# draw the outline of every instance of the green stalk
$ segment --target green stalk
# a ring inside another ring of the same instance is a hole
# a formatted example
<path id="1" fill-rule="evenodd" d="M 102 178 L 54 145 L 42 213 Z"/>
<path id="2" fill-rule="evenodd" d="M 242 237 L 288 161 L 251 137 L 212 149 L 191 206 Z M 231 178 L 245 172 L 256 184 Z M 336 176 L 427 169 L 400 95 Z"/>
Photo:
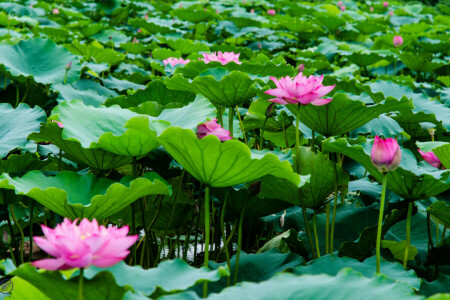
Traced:
<path id="1" fill-rule="evenodd" d="M 144 254 L 145 252 L 145 244 L 148 247 L 152 246 L 150 245 L 149 234 L 146 228 L 145 210 L 144 199 L 145 198 L 141 198 L 139 204 L 140 202 L 141 218 L 142 224 L 145 236 L 144 237 L 145 240 L 144 240 L 142 253 Z M 142 262 L 142 259 L 141 260 Z M 142 267 L 142 264 L 141 265 Z"/>
<path id="2" fill-rule="evenodd" d="M 208 268 L 209 256 L 210 233 L 210 201 L 209 197 L 210 189 L 208 185 L 206 185 L 205 188 L 205 235 L 204 266 L 206 268 Z M 203 287 L 203 298 L 206 298 L 208 295 L 208 284 L 205 280 Z M 230 110 L 232 109 L 231 107 Z"/>
<path id="3" fill-rule="evenodd" d="M 439 245 L 439 219 L 436 218 L 436 245 Z"/>
<path id="4" fill-rule="evenodd" d="M 221 229 L 222 237 L 224 244 L 225 253 L 226 255 L 227 265 L 230 271 L 231 267 L 230 258 L 228 248 L 227 238 L 226 237 L 224 225 L 224 221 L 226 205 L 227 204 L 228 192 L 225 196 L 224 202 L 222 208 L 220 219 L 220 225 Z M 221 251 L 218 252 L 217 261 L 220 257 L 220 255 Z M 228 276 L 226 281 L 230 281 L 230 276 Z"/>
<path id="5" fill-rule="evenodd" d="M 412 214 L 413 202 L 409 202 L 408 207 L 407 215 L 406 228 L 406 244 L 404 252 L 403 266 L 406 271 L 408 258 L 409 252 L 410 243 L 411 235 L 410 237 L 411 223 L 411 218 Z"/>
<path id="6" fill-rule="evenodd" d="M 316 218 L 316 213 L 314 210 L 313 215 L 313 227 L 315 239 L 317 253 L 317 257 L 320 258 L 320 251 L 318 237 L 317 233 Z"/>
<path id="7" fill-rule="evenodd" d="M 63 84 L 65 85 L 66 83 L 68 70 L 66 69 L 65 73 L 64 82 Z"/>
<path id="8" fill-rule="evenodd" d="M 326 208 L 326 223 L 325 221 L 326 227 L 326 253 L 330 253 L 331 254 L 329 249 L 330 235 L 330 226 L 329 222 L 330 218 L 330 203 L 327 203 Z"/>
<path id="9" fill-rule="evenodd" d="M 20 99 L 19 98 L 19 87 L 17 83 L 16 84 L 16 102 L 15 107 L 16 109 L 19 104 Z"/>
<path id="10" fill-rule="evenodd" d="M 223 106 L 221 105 L 219 105 L 219 122 L 222 127 L 224 127 L 223 120 Z"/>
<path id="11" fill-rule="evenodd" d="M 20 249 L 20 264 L 22 264 L 24 262 L 23 257 L 23 252 L 24 238 L 24 234 L 22 229 L 14 213 L 14 209 L 12 204 L 9 205 L 9 206 L 12 219 L 13 219 L 14 223 L 18 228 L 21 236 Z"/>
<path id="12" fill-rule="evenodd" d="M 30 242 L 29 259 L 27 260 L 31 261 L 32 260 L 33 244 L 33 213 L 35 201 L 33 200 L 31 200 L 30 215 L 30 227 L 29 232 L 30 230 L 29 237 Z"/>
<path id="13" fill-rule="evenodd" d="M 446 232 L 447 228 L 447 224 L 444 224 L 444 229 L 441 237 L 440 246 L 442 246 L 444 242 Z"/>
<path id="14" fill-rule="evenodd" d="M 84 272 L 84 268 L 80 268 L 79 280 L 78 285 L 78 300 L 83 300 L 83 286 Z"/>
<path id="15" fill-rule="evenodd" d="M 377 233 L 376 248 L 376 273 L 379 274 L 380 272 L 381 252 L 380 247 L 381 249 L 382 228 L 383 217 L 384 211 L 385 198 L 387 182 L 387 174 L 383 174 L 382 195 L 381 193 L 380 205 L 378 223 Z"/>
<path id="16" fill-rule="evenodd" d="M 264 135 L 265 127 L 268 119 L 266 116 L 265 119 L 263 123 L 261 134 L 260 149 L 261 150 L 265 149 L 264 148 L 265 141 L 264 140 Z"/>
<path id="17" fill-rule="evenodd" d="M 229 116 L 229 126 L 230 136 L 233 137 L 233 123 L 234 117 L 233 119 L 234 115 L 234 107 L 229 107 L 228 118 Z"/>
<path id="18" fill-rule="evenodd" d="M 283 131 L 285 142 L 286 149 L 289 148 L 289 143 L 288 141 L 286 128 L 284 122 L 283 125 Z"/>
<path id="19" fill-rule="evenodd" d="M 243 205 L 242 205 L 240 218 L 239 222 L 238 235 L 238 243 L 236 257 L 236 262 L 234 274 L 234 286 L 237 282 L 238 274 L 239 261 L 240 257 L 240 253 L 242 246 L 242 234 L 243 220 L 248 199 L 247 197 L 244 201 Z"/>
<path id="20" fill-rule="evenodd" d="M 238 106 L 236 106 L 236 112 L 239 120 L 241 132 L 243 133 L 243 137 L 246 144 L 248 143 L 247 140 L 245 132 L 244 127 L 239 111 Z"/>
<path id="21" fill-rule="evenodd" d="M 17 267 L 18 267 L 18 264 L 16 262 L 14 253 L 12 248 L 11 243 L 7 246 L 9 246 L 9 249 L 11 257 L 12 260 L 14 265 Z"/>
<path id="22" fill-rule="evenodd" d="M 132 225 L 132 229 L 131 227 L 132 234 L 136 234 L 136 222 L 135 218 L 136 212 L 136 206 L 134 201 L 131 205 L 132 210 L 131 217 Z M 132 162 L 132 178 L 135 179 L 136 177 L 137 171 L 137 167 L 136 158 L 134 155 Z M 133 244 L 132 249 L 132 259 L 135 265 L 137 263 L 136 258 L 136 246 L 137 245 Z"/>
<path id="23" fill-rule="evenodd" d="M 337 207 L 338 191 L 338 176 L 336 164 L 337 158 L 336 160 L 337 154 L 335 154 L 335 160 L 333 161 L 334 175 L 334 180 L 335 190 L 333 206 L 333 211 L 331 228 L 330 243 L 330 254 L 333 254 L 334 248 L 334 239 L 335 223 Z"/>

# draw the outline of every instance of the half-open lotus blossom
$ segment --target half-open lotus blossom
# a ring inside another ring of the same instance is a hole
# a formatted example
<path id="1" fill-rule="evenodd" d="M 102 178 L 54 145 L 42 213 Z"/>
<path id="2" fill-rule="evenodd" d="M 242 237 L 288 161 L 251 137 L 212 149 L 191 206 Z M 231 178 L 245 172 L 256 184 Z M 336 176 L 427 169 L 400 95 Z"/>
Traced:
<path id="1" fill-rule="evenodd" d="M 402 45 L 403 44 L 403 40 L 401 36 L 394 36 L 393 41 L 393 45 L 396 47 L 398 47 Z"/>
<path id="2" fill-rule="evenodd" d="M 277 97 L 269 100 L 269 101 L 285 105 L 288 104 L 299 104 L 306 105 L 310 103 L 317 106 L 324 105 L 330 102 L 333 99 L 320 99 L 330 92 L 336 85 L 328 86 L 322 85 L 323 75 L 319 77 L 315 77 L 311 75 L 308 77 L 302 75 L 300 72 L 294 79 L 288 76 L 282 78 L 278 80 L 273 77 L 269 78 L 276 84 L 277 88 L 268 90 L 264 93 Z"/>
<path id="3" fill-rule="evenodd" d="M 171 64 L 172 66 L 176 66 L 176 65 L 180 64 L 184 65 L 190 62 L 190 59 L 185 60 L 182 58 L 181 58 L 170 57 L 164 60 L 163 61 L 164 65 Z"/>
<path id="4" fill-rule="evenodd" d="M 267 12 L 268 14 L 273 16 L 274 14 L 275 16 L 276 12 L 274 9 L 269 9 Z"/>
<path id="5" fill-rule="evenodd" d="M 199 60 L 203 60 L 206 64 L 213 61 L 217 61 L 224 65 L 230 62 L 234 62 L 238 64 L 242 64 L 239 60 L 239 53 L 235 54 L 234 52 L 225 52 L 223 53 L 219 51 L 217 54 L 214 52 L 210 54 L 204 53 L 202 53 L 202 54 L 204 58 L 199 58 Z"/>
<path id="6" fill-rule="evenodd" d="M 214 135 L 219 138 L 220 141 L 224 141 L 232 139 L 230 135 L 230 131 L 227 130 L 221 127 L 221 125 L 217 123 L 217 119 L 213 119 L 197 126 L 197 136 L 200 140 L 201 139 L 208 135 Z"/>
<path id="7" fill-rule="evenodd" d="M 390 138 L 382 139 L 376 135 L 373 145 L 371 153 L 371 160 L 374 165 L 380 172 L 384 172 L 393 171 L 397 169 L 400 163 L 402 155 L 401 154 L 401 150 L 396 139 Z"/>
<path id="8" fill-rule="evenodd" d="M 129 253 L 128 248 L 132 246 L 138 239 L 138 235 L 131 236 L 127 236 L 129 229 L 128 225 L 120 228 L 100 226 L 95 218 L 92 222 L 85 218 L 77 225 L 78 219 L 72 222 L 66 217 L 63 222 L 57 225 L 54 229 L 41 225 L 45 237 L 34 237 L 35 243 L 43 250 L 56 258 L 44 259 L 31 263 L 36 267 L 48 270 L 61 270 L 73 268 L 85 268 L 93 265 L 97 267 L 104 268 L 112 266 L 124 259 Z"/>
<path id="9" fill-rule="evenodd" d="M 430 165 L 434 167 L 439 168 L 441 167 L 441 162 L 439 159 L 432 151 L 428 152 L 424 152 L 419 149 L 418 150 L 419 152 L 425 161 L 429 163 Z"/>

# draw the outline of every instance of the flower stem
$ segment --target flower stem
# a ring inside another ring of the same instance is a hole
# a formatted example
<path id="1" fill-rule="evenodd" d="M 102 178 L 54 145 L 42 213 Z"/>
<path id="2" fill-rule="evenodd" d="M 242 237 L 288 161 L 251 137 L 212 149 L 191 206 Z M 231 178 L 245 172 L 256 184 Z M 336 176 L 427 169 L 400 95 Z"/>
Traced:
<path id="1" fill-rule="evenodd" d="M 326 253 L 330 253 L 331 254 L 333 252 L 330 252 L 330 226 L 329 222 L 330 218 L 330 203 L 327 203 L 326 206 L 326 223 L 325 221 L 326 227 L 326 240 L 325 238 L 326 244 Z"/>
<path id="2" fill-rule="evenodd" d="M 260 150 L 263 150 L 264 148 L 265 140 L 264 142 L 264 137 L 265 127 L 268 119 L 269 118 L 265 117 L 262 128 L 261 135 Z"/>
<path id="3" fill-rule="evenodd" d="M 233 123 L 234 117 L 233 119 L 234 115 L 234 107 L 229 107 L 228 118 L 229 116 L 229 126 L 230 136 L 233 137 Z"/>
<path id="4" fill-rule="evenodd" d="M 245 132 L 244 127 L 241 116 L 240 115 L 238 106 L 236 106 L 236 111 L 239 121 L 241 131 L 243 135 L 244 141 L 247 144 L 248 143 Z"/>
<path id="5" fill-rule="evenodd" d="M 228 268 L 231 269 L 230 256 L 229 257 L 228 245 L 226 236 L 225 232 L 224 223 L 225 212 L 227 203 L 228 193 L 225 196 L 224 202 L 223 204 L 221 213 L 220 218 L 220 224 L 223 242 L 226 256 L 227 264 Z M 220 250 L 217 259 L 221 258 L 219 256 L 221 252 Z M 229 275 L 227 279 L 228 281 L 230 280 L 230 276 Z"/>
<path id="6" fill-rule="evenodd" d="M 234 274 L 234 284 L 236 284 L 237 283 L 238 273 L 239 262 L 240 254 L 242 246 L 242 234 L 243 220 L 248 199 L 247 197 L 244 201 L 243 205 L 242 205 L 240 218 L 239 222 L 238 235 L 238 241 L 236 257 L 236 262 Z"/>
<path id="7" fill-rule="evenodd" d="M 84 268 L 80 268 L 79 280 L 78 285 L 78 300 L 83 300 L 83 286 L 84 272 Z"/>
<path id="8" fill-rule="evenodd" d="M 286 149 L 289 148 L 289 144 L 287 134 L 286 127 L 283 121 L 283 131 L 285 142 Z"/>
<path id="9" fill-rule="evenodd" d="M 33 244 L 33 213 L 35 202 L 34 200 L 31 200 L 30 212 L 29 223 L 30 223 L 29 228 L 29 236 L 30 246 L 28 262 L 32 260 Z"/>
<path id="10" fill-rule="evenodd" d="M 23 257 L 23 252 L 24 238 L 24 234 L 22 229 L 14 213 L 14 209 L 12 204 L 9 205 L 9 206 L 12 219 L 13 219 L 14 223 L 18 228 L 21 236 L 20 249 L 20 264 L 22 264 L 24 262 Z"/>
<path id="11" fill-rule="evenodd" d="M 64 80 L 64 86 L 66 83 L 68 70 L 66 68 Z"/>
<path id="12" fill-rule="evenodd" d="M 380 205 L 378 223 L 377 233 L 376 248 L 376 274 L 380 273 L 381 249 L 380 251 L 381 246 L 382 230 L 382 226 L 384 210 L 385 198 L 387 182 L 387 174 L 384 174 L 383 177 L 382 192 L 380 201 Z"/>
<path id="13" fill-rule="evenodd" d="M 403 266 L 406 271 L 408 258 L 409 253 L 410 241 L 411 235 L 410 237 L 411 223 L 411 218 L 412 214 L 413 202 L 409 202 L 408 207 L 407 215 L 406 228 L 406 244 L 404 252 Z"/>
<path id="14" fill-rule="evenodd" d="M 205 244 L 204 263 L 204 267 L 208 269 L 209 255 L 210 233 L 210 201 L 209 197 L 210 189 L 208 185 L 206 185 L 205 188 L 205 240 Z M 206 298 L 208 294 L 208 284 L 205 280 L 203 287 L 203 298 Z"/>
<path id="15" fill-rule="evenodd" d="M 222 127 L 224 127 L 223 120 L 223 106 L 221 105 L 219 105 L 219 122 Z"/>
<path id="16" fill-rule="evenodd" d="M 334 181 L 335 189 L 333 205 L 332 223 L 331 225 L 330 246 L 330 252 L 328 253 L 332 254 L 334 250 L 334 238 L 335 224 L 337 207 L 338 191 L 338 174 L 336 165 L 337 161 L 337 155 L 335 152 L 335 160 L 333 161 L 334 175 Z"/>
<path id="17" fill-rule="evenodd" d="M 298 109 L 296 119 L 296 126 L 295 131 L 296 141 L 295 145 L 296 155 L 296 159 L 297 163 L 296 168 L 297 173 L 300 174 L 300 148 L 299 129 L 299 124 L 300 110 L 301 104 L 298 104 Z"/>
<path id="18" fill-rule="evenodd" d="M 317 233 L 316 218 L 316 213 L 314 210 L 313 217 L 313 227 L 315 239 L 316 248 L 317 252 L 317 257 L 320 258 L 320 251 L 318 237 Z"/>

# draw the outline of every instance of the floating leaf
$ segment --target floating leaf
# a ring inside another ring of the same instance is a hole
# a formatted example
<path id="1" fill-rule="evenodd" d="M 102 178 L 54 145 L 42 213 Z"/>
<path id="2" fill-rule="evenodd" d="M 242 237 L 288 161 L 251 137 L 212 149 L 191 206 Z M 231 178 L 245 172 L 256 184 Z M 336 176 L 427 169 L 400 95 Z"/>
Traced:
<path id="1" fill-rule="evenodd" d="M 404 259 L 404 255 L 407 241 L 403 241 L 399 242 L 395 241 L 383 240 L 381 246 L 390 250 L 396 260 L 403 261 Z M 414 260 L 414 259 L 418 252 L 417 248 L 412 245 L 409 245 L 408 261 L 409 260 Z"/>

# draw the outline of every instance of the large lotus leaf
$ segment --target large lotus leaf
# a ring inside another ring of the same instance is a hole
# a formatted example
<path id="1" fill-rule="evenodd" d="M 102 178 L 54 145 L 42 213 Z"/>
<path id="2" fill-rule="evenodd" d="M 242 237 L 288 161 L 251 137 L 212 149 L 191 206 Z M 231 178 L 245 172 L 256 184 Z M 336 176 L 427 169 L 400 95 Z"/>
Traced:
<path id="1" fill-rule="evenodd" d="M 171 12 L 174 16 L 182 20 L 187 21 L 194 23 L 206 22 L 207 21 L 214 17 L 214 15 L 210 12 L 204 10 L 182 9 L 176 9 Z"/>
<path id="2" fill-rule="evenodd" d="M 115 104 L 119 105 L 123 108 L 136 107 L 146 102 L 150 101 L 154 101 L 163 106 L 167 106 L 171 104 L 179 103 L 184 105 L 194 100 L 195 94 L 188 92 L 179 91 L 170 89 L 167 88 L 164 83 L 160 80 L 155 80 L 150 82 L 144 90 L 139 90 L 135 93 L 131 95 L 125 96 L 121 96 L 116 98 L 108 99 L 105 103 L 106 106 L 111 106 Z"/>
<path id="3" fill-rule="evenodd" d="M 106 271 L 111 273 L 119 286 L 131 286 L 135 292 L 145 295 L 153 295 L 156 291 L 159 295 L 169 293 L 174 293 L 188 289 L 190 287 L 203 282 L 214 282 L 220 280 L 220 278 L 229 274 L 228 268 L 222 266 L 214 270 L 209 270 L 203 267 L 199 268 L 192 267 L 187 263 L 180 259 L 162 261 L 157 267 L 145 270 L 138 266 L 129 266 L 123 262 L 108 268 L 100 268 L 93 266 L 85 270 L 85 277 L 91 279 L 99 273 Z"/>
<path id="4" fill-rule="evenodd" d="M 292 76 L 296 73 L 295 69 L 291 66 L 286 64 L 276 64 L 273 62 L 266 62 L 262 63 L 258 62 L 244 62 L 241 64 L 237 64 L 233 62 L 228 63 L 223 65 L 219 62 L 210 62 L 206 64 L 202 61 L 192 61 L 183 67 L 176 70 L 176 73 L 181 73 L 186 78 L 194 78 L 203 72 L 208 69 L 215 68 L 224 68 L 230 71 L 236 70 L 250 74 L 252 74 L 264 77 L 269 76 L 279 77 L 284 76 Z"/>
<path id="5" fill-rule="evenodd" d="M 293 172 L 291 164 L 287 161 L 282 161 L 274 154 L 269 151 L 251 151 L 246 145 L 241 142 L 234 140 L 227 141 L 222 143 L 218 138 L 212 135 L 207 136 L 199 140 L 193 131 L 176 127 L 172 127 L 165 130 L 158 139 L 163 146 L 174 158 L 179 163 L 193 176 L 203 183 L 213 187 L 224 187 L 242 183 L 252 181 L 266 175 L 271 175 L 285 179 L 297 186 L 301 183 L 299 175 Z"/>
<path id="6" fill-rule="evenodd" d="M 257 254 L 265 252 L 274 249 L 276 249 L 282 253 L 287 253 L 290 251 L 300 255 L 306 259 L 308 258 L 308 251 L 301 240 L 298 237 L 298 233 L 295 229 L 291 228 L 285 232 L 277 235 L 265 243 L 257 252 Z"/>
<path id="7" fill-rule="evenodd" d="M 395 171 L 387 172 L 388 180 L 388 189 L 400 196 L 410 200 L 422 200 L 439 194 L 450 188 L 450 170 L 440 170 L 427 166 L 423 167 L 418 165 L 415 157 L 408 149 L 402 149 L 402 159 L 399 167 Z M 325 151 L 341 153 L 360 163 L 378 182 L 382 182 L 383 174 L 371 163 L 370 155 L 372 143 L 367 142 L 360 144 L 350 144 L 345 138 L 337 139 L 329 138 L 323 142 L 323 150 Z"/>
<path id="8" fill-rule="evenodd" d="M 39 107 L 30 108 L 27 104 L 20 104 L 14 109 L 11 105 L 4 103 L 0 103 L 0 158 L 6 157 L 8 153 L 16 148 L 22 148 L 26 146 L 28 135 L 39 130 L 40 124 L 41 123 L 46 121 L 46 116 L 44 111 Z"/>
<path id="9" fill-rule="evenodd" d="M 0 160 L 0 173 L 9 173 L 24 172 L 32 170 L 38 170 L 42 168 L 47 165 L 49 161 L 40 160 L 36 153 L 27 153 L 20 155 L 14 154 L 10 155 L 5 159 Z"/>
<path id="10" fill-rule="evenodd" d="M 345 56 L 349 59 L 348 60 L 357 65 L 362 67 L 366 67 L 370 65 L 374 64 L 384 59 L 384 57 L 374 52 L 363 51 L 365 52 L 357 53 L 353 53 Z"/>
<path id="11" fill-rule="evenodd" d="M 229 107 L 233 107 L 241 104 L 255 96 L 259 90 L 257 87 L 257 82 L 251 79 L 248 74 L 238 71 L 231 71 L 221 68 L 207 70 L 198 76 L 192 81 L 184 77 L 180 74 L 176 74 L 171 78 L 167 78 L 165 81 L 166 86 L 170 89 L 185 91 L 203 95 L 209 99 L 212 103 Z"/>
<path id="12" fill-rule="evenodd" d="M 139 198 L 147 195 L 158 194 L 171 194 L 171 187 L 156 173 L 147 173 L 142 177 L 137 178 L 133 180 L 129 177 L 123 177 L 119 183 L 105 178 L 97 178 L 92 174 L 80 175 L 74 172 L 62 172 L 53 177 L 48 177 L 39 171 L 30 171 L 22 177 L 16 177 L 12 178 L 6 173 L 0 177 L 0 188 L 14 189 L 17 195 L 25 195 L 34 199 L 51 210 L 62 216 L 72 219 L 85 217 L 91 219 L 95 218 L 100 220 L 104 219 L 121 210 Z"/>
<path id="13" fill-rule="evenodd" d="M 443 201 L 439 201 L 432 203 L 432 205 L 431 206 L 427 208 L 427 213 L 428 212 L 435 217 L 445 224 L 450 225 L 450 205 L 448 205 Z"/>
<path id="14" fill-rule="evenodd" d="M 316 20 L 318 24 L 321 24 L 333 32 L 338 30 L 341 26 L 345 25 L 346 23 L 345 19 L 330 13 L 326 14 L 321 13 L 316 16 Z"/>
<path id="15" fill-rule="evenodd" d="M 18 80 L 24 82 L 28 77 L 32 77 L 35 82 L 45 84 L 63 83 L 65 78 L 66 66 L 69 62 L 72 62 L 72 67 L 67 73 L 67 83 L 79 81 L 81 66 L 77 57 L 73 55 L 63 47 L 48 39 L 34 38 L 35 39 L 23 40 L 14 46 L 4 45 L 0 45 L 0 53 L 2 53 L 0 60 L 0 66 Z"/>
<path id="16" fill-rule="evenodd" d="M 364 277 L 359 273 L 348 268 L 344 268 L 334 277 L 325 274 L 315 275 L 308 275 L 298 276 L 293 274 L 285 273 L 276 275 L 270 279 L 259 283 L 251 283 L 245 282 L 240 285 L 227 288 L 220 293 L 216 294 L 212 294 L 207 298 L 212 300 L 233 299 L 256 299 L 260 300 L 279 299 L 313 299 L 318 300 L 333 299 L 338 300 L 357 299 L 364 295 L 364 300 L 377 300 L 381 299 L 390 300 L 404 300 L 423 299 L 423 297 L 416 296 L 413 290 L 408 284 L 401 282 L 396 282 L 382 275 L 377 275 L 372 278 L 368 278 Z M 160 298 L 165 300 L 174 299 L 200 299 L 197 295 L 191 294 L 184 296 L 181 294 L 170 297 L 166 297 Z"/>
<path id="17" fill-rule="evenodd" d="M 47 297 L 43 299 L 59 300 L 64 299 L 78 299 L 78 277 L 66 280 L 61 272 L 48 271 L 40 272 L 33 266 L 27 263 L 22 265 L 10 274 L 21 278 L 37 289 Z M 112 274 L 108 272 L 103 272 L 89 280 L 84 279 L 83 286 L 83 295 L 85 300 L 121 300 L 128 289 L 117 285 Z M 36 299 L 34 293 L 27 298 L 18 298 L 21 299 Z"/>
<path id="18" fill-rule="evenodd" d="M 183 55 L 200 52 L 201 51 L 209 51 L 209 47 L 206 45 L 202 43 L 195 43 L 194 41 L 187 39 L 168 39 L 165 42 L 168 46 L 172 48 L 173 50 L 178 51 Z"/>
<path id="19" fill-rule="evenodd" d="M 326 274 L 334 276 L 341 270 L 347 267 L 359 272 L 365 277 L 370 278 L 376 274 L 374 267 L 376 263 L 375 260 L 376 260 L 375 256 L 366 259 L 362 262 L 356 259 L 348 257 L 339 257 L 330 255 L 326 255 L 312 261 L 305 266 L 299 266 L 294 271 L 295 274 L 307 274 L 311 275 L 320 274 Z M 420 288 L 421 281 L 417 276 L 414 270 L 405 271 L 401 264 L 394 262 L 389 262 L 385 260 L 381 260 L 380 273 L 391 279 L 409 284 L 412 287 L 417 290 Z"/>
<path id="20" fill-rule="evenodd" d="M 364 102 L 350 98 L 347 94 L 339 93 L 334 96 L 332 101 L 326 105 L 318 106 L 310 105 L 300 106 L 300 121 L 314 131 L 328 137 L 346 133 L 359 127 L 367 123 L 373 119 L 384 113 L 412 108 L 411 102 L 407 99 L 403 97 L 400 101 L 388 96 L 384 102 L 372 105 L 366 105 Z M 298 106 L 292 105 L 287 105 L 288 109 L 297 116 Z"/>
<path id="21" fill-rule="evenodd" d="M 123 156 L 138 156 L 145 155 L 160 145 L 156 139 L 156 133 L 169 126 L 168 122 L 158 120 L 150 121 L 147 116 L 141 116 L 129 110 L 115 106 L 111 107 L 100 107 L 98 108 L 87 106 L 81 101 L 76 100 L 69 102 L 63 102 L 53 110 L 53 114 L 58 114 L 58 120 L 64 124 L 63 135 L 63 139 L 70 141 L 75 141 L 80 143 L 83 148 L 101 148 L 110 152 Z"/>
<path id="22" fill-rule="evenodd" d="M 431 72 L 438 68 L 443 67 L 446 63 L 443 61 L 433 61 L 431 54 L 427 55 L 423 54 L 423 53 L 419 55 L 408 52 L 403 52 L 405 53 L 400 54 L 400 58 L 403 63 L 410 69 L 414 71 L 421 72 Z"/>
<path id="23" fill-rule="evenodd" d="M 357 137 L 360 134 L 366 134 L 370 133 L 371 136 L 379 135 L 385 137 L 395 137 L 399 135 L 404 131 L 396 121 L 390 117 L 382 113 L 378 118 L 373 119 L 364 125 L 350 132 L 350 136 L 353 138 Z"/>
<path id="24" fill-rule="evenodd" d="M 357 29 L 363 34 L 365 35 L 369 35 L 379 31 L 385 31 L 385 26 L 381 24 L 373 22 L 364 21 L 360 21 L 355 25 L 353 26 Z"/>
<path id="25" fill-rule="evenodd" d="M 425 152 L 429 152 L 431 151 L 438 157 L 442 164 L 445 168 L 450 169 L 450 143 L 442 142 L 417 142 L 417 146 L 423 151 Z"/>
<path id="26" fill-rule="evenodd" d="M 174 24 L 167 20 L 160 19 L 154 18 L 152 18 L 147 20 L 139 19 L 129 19 L 128 24 L 134 27 L 137 27 L 142 28 L 149 32 L 151 34 L 159 33 L 163 34 L 174 33 L 179 32 L 179 30 L 171 26 Z"/>
<path id="27" fill-rule="evenodd" d="M 121 156 L 102 149 L 89 149 L 83 148 L 79 142 L 66 140 L 62 136 L 62 129 L 53 121 L 41 126 L 40 132 L 31 134 L 30 138 L 37 142 L 50 142 L 62 150 L 67 158 L 75 162 L 79 162 L 99 170 L 109 170 L 115 168 L 117 168 L 132 162 L 132 156 Z"/>
<path id="28" fill-rule="evenodd" d="M 100 45 L 97 41 L 97 45 L 90 44 L 90 45 L 85 44 L 81 44 L 81 43 L 75 40 L 70 44 L 65 44 L 65 46 L 68 50 L 74 54 L 83 56 L 87 60 L 89 61 L 93 59 L 98 63 L 106 63 L 110 65 L 110 66 L 114 66 L 118 64 L 124 60 L 126 56 L 125 54 L 118 52 L 112 49 L 106 48 L 102 48 L 101 43 Z"/>
<path id="29" fill-rule="evenodd" d="M 266 119 L 266 113 L 267 109 L 272 102 L 262 99 L 258 99 L 257 101 L 253 101 L 250 106 L 244 118 L 243 122 L 244 126 L 247 130 L 251 130 L 259 128 L 262 128 L 264 123 Z M 274 131 L 274 132 L 283 130 L 283 124 L 274 117 L 271 117 L 266 120 L 265 129 L 267 131 Z M 293 123 L 285 124 L 286 128 Z"/>

